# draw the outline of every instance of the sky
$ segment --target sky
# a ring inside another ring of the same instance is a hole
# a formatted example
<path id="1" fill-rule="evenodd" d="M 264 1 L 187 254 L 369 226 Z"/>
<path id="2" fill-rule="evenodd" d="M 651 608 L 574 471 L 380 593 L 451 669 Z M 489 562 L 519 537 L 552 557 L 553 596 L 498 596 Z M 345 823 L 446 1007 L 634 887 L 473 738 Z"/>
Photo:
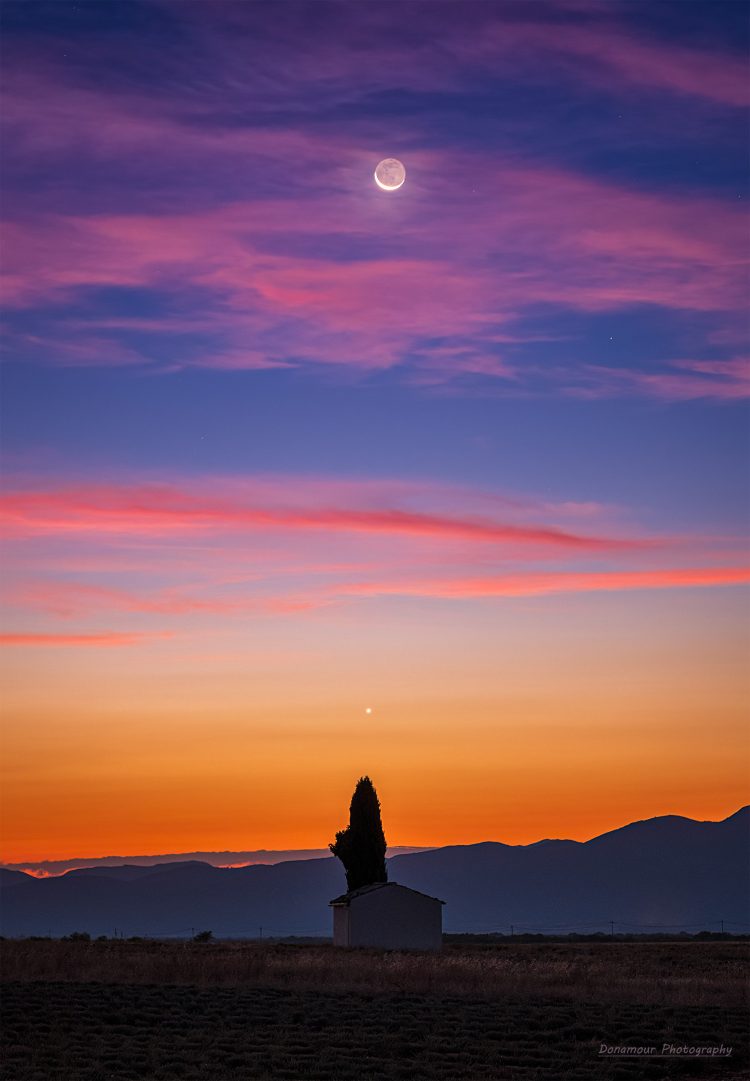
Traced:
<path id="1" fill-rule="evenodd" d="M 655 814 L 721 819 L 748 801 L 747 674 L 748 618 L 747 11 L 740 2 L 394 2 L 9 2 L 3 5 L 3 632 L 3 861 L 131 853 L 324 847 L 346 823 L 350 796 L 360 774 L 374 778 L 390 845 L 585 838 Z M 407 180 L 397 191 L 381 191 L 372 173 L 387 156 L 403 161 Z"/>

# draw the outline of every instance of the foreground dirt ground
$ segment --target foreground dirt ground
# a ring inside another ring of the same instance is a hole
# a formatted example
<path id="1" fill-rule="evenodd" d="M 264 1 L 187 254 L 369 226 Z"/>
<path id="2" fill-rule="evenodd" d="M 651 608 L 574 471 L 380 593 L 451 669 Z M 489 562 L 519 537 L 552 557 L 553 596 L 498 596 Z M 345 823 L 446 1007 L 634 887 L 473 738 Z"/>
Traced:
<path id="1" fill-rule="evenodd" d="M 449 948 L 439 955 L 397 954 L 249 944 L 71 943 L 42 941 L 4 942 L 3 1077 L 7 1081 L 348 1081 L 558 1081 L 679 1078 L 728 1079 L 750 1078 L 743 971 L 748 947 L 739 943 L 709 943 L 507 946 L 485 949 Z M 598 1054 L 602 1045 L 731 1045 L 731 1058 L 698 1060 L 689 1057 L 607 1058 Z"/>

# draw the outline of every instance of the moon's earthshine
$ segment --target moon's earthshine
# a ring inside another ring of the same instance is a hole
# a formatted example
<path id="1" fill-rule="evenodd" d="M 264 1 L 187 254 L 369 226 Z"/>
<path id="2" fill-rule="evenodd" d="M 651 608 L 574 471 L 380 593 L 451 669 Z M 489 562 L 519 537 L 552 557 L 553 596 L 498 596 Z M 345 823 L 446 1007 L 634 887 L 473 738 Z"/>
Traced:
<path id="1" fill-rule="evenodd" d="M 380 188 L 387 191 L 391 191 L 396 190 L 402 186 L 405 180 L 406 172 L 403 164 L 398 159 L 392 158 L 387 158 L 380 161 L 375 169 L 374 178 Z"/>

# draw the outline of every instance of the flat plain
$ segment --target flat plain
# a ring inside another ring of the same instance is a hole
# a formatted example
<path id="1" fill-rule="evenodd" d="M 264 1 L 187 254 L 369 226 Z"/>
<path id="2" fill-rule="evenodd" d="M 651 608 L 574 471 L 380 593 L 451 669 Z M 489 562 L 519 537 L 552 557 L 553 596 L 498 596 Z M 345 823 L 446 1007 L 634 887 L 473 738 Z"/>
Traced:
<path id="1" fill-rule="evenodd" d="M 3 1079 L 9 1081 L 403 1081 L 604 1081 L 671 1078 L 750 1079 L 747 1031 L 747 943 L 727 941 L 449 945 L 439 954 L 335 950 L 332 946 L 217 942 L 9 940 L 3 943 Z M 729 1058 L 659 1057 L 601 1057 L 601 1044 L 609 1046 L 722 1045 L 733 1048 Z"/>

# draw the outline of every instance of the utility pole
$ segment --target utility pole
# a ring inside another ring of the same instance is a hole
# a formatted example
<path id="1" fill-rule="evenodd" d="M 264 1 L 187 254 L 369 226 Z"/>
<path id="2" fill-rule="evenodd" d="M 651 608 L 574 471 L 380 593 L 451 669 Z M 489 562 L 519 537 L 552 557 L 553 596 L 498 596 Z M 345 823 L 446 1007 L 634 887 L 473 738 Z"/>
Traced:
<path id="1" fill-rule="evenodd" d="M 512 924 L 511 923 L 510 928 L 511 937 L 514 937 L 514 925 Z"/>
<path id="2" fill-rule="evenodd" d="M 260 925 L 259 930 L 259 935 L 260 941 L 263 941 L 263 929 L 262 925 Z"/>
<path id="3" fill-rule="evenodd" d="M 614 921 L 610 921 L 611 934 L 610 935 L 611 938 L 614 938 Z"/>
<path id="4" fill-rule="evenodd" d="M 723 935 L 724 931 L 724 921 L 722 918 L 721 923 L 721 932 Z"/>

